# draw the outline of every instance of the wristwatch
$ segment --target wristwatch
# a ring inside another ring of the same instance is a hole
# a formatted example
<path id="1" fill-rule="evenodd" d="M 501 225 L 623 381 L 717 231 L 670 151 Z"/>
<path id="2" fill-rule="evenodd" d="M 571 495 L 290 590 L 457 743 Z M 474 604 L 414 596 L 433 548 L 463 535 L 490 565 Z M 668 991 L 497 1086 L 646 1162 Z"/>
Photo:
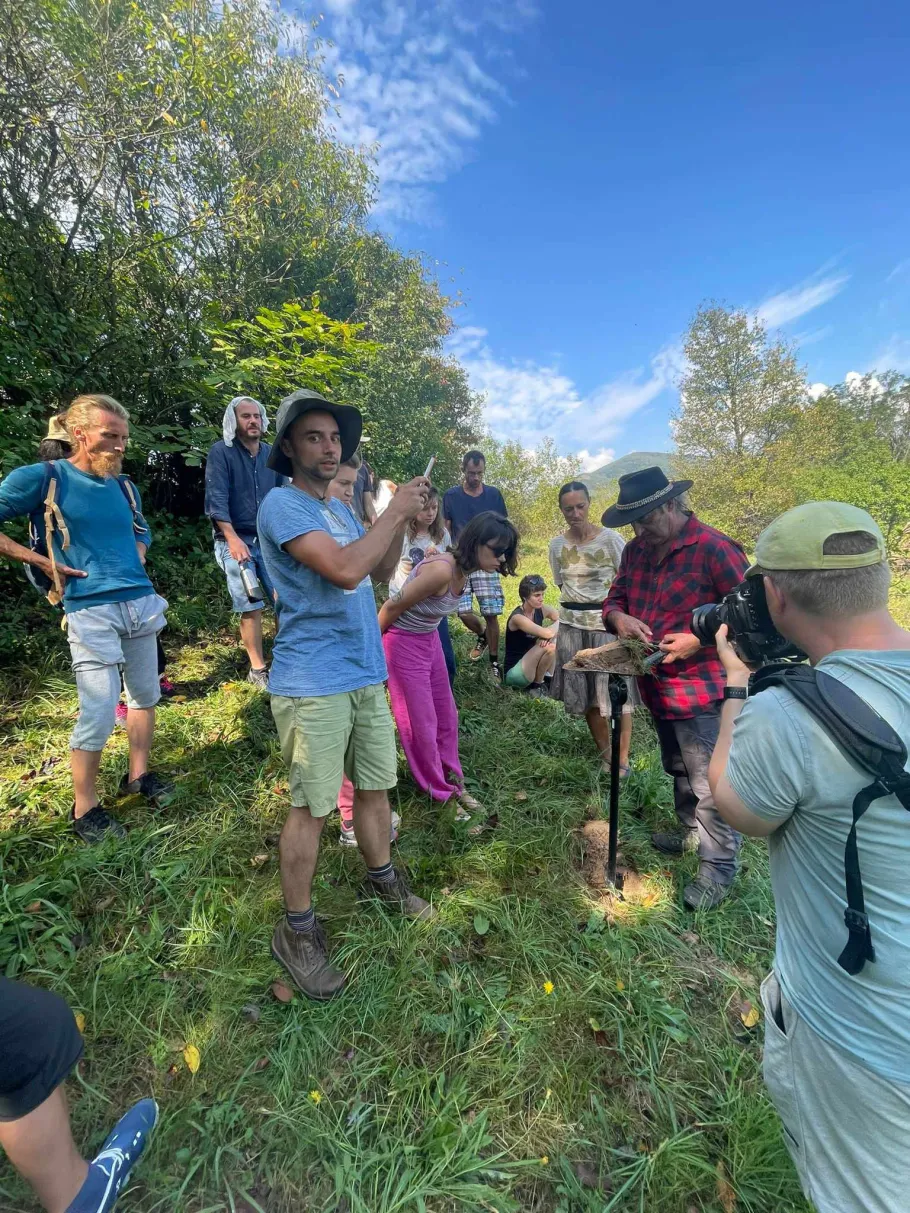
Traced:
<path id="1" fill-rule="evenodd" d="M 749 697 L 748 688 L 740 686 L 726 686 L 722 695 L 724 700 L 737 699 L 745 700 Z"/>

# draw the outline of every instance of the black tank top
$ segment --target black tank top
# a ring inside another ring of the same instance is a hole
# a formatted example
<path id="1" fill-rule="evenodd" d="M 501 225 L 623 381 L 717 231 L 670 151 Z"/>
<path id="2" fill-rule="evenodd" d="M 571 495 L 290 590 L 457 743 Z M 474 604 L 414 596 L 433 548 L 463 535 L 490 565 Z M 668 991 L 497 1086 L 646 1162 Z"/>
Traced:
<path id="1" fill-rule="evenodd" d="M 527 652 L 537 643 L 539 638 L 519 629 L 510 629 L 507 621 L 506 635 L 504 673 L 508 673 L 511 668 L 520 661 Z M 533 622 L 539 626 L 543 626 L 544 620 L 543 609 L 536 609 L 533 616 Z M 516 607 L 509 617 L 509 622 L 517 614 L 521 613 L 521 607 Z"/>

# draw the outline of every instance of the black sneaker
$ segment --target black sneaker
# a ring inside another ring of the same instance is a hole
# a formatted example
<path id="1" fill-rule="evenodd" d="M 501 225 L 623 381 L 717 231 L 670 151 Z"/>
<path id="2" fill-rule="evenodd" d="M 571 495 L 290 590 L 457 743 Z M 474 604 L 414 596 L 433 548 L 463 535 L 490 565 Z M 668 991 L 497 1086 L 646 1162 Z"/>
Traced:
<path id="1" fill-rule="evenodd" d="M 498 685 L 502 685 L 502 676 L 500 664 L 499 662 L 494 660 L 490 662 L 491 666 L 493 681 Z"/>
<path id="2" fill-rule="evenodd" d="M 95 806 L 86 814 L 76 819 L 73 808 L 70 815 L 71 826 L 74 832 L 81 840 L 90 845 L 99 843 L 110 837 L 125 837 L 127 832 L 124 826 L 115 818 L 109 814 L 100 806 Z"/>
<path id="3" fill-rule="evenodd" d="M 173 799 L 176 789 L 174 784 L 153 772 L 147 772 L 135 780 L 129 781 L 128 773 L 124 775 L 119 785 L 118 794 L 122 796 L 137 794 L 141 795 L 150 803 L 158 807 L 164 807 Z"/>

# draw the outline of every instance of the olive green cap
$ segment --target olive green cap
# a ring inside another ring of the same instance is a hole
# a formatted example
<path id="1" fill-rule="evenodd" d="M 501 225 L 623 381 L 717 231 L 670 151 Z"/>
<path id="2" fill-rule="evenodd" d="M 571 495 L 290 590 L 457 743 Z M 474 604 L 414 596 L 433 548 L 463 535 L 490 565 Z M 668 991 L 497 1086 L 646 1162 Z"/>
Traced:
<path id="1" fill-rule="evenodd" d="M 879 527 L 865 510 L 840 502 L 827 501 L 807 503 L 788 510 L 762 531 L 756 542 L 754 557 L 756 562 L 745 571 L 748 578 L 762 571 L 850 569 L 875 565 L 887 560 L 884 537 Z M 865 552 L 841 555 L 824 553 L 825 541 L 835 535 L 859 531 L 867 532 L 875 537 L 875 546 Z"/>

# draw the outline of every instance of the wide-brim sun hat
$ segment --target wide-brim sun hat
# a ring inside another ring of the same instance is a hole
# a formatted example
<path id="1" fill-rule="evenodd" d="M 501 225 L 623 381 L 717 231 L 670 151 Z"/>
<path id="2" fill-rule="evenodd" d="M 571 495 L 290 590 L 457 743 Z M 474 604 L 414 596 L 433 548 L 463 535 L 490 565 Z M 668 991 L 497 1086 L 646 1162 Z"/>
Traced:
<path id="1" fill-rule="evenodd" d="M 652 466 L 620 477 L 618 501 L 604 512 L 601 520 L 602 526 L 611 527 L 627 525 L 638 520 L 668 500 L 677 496 L 691 488 L 694 482 L 690 480 L 670 481 L 660 466 Z"/>
<path id="2" fill-rule="evenodd" d="M 293 470 L 290 460 L 281 449 L 281 443 L 291 426 L 307 412 L 317 411 L 329 413 L 337 422 L 341 440 L 340 462 L 344 462 L 352 457 L 361 441 L 363 421 L 360 411 L 352 406 L 335 404 L 314 390 L 299 389 L 281 400 L 275 423 L 276 429 L 275 439 L 267 462 L 268 466 L 280 474 L 292 476 Z"/>

